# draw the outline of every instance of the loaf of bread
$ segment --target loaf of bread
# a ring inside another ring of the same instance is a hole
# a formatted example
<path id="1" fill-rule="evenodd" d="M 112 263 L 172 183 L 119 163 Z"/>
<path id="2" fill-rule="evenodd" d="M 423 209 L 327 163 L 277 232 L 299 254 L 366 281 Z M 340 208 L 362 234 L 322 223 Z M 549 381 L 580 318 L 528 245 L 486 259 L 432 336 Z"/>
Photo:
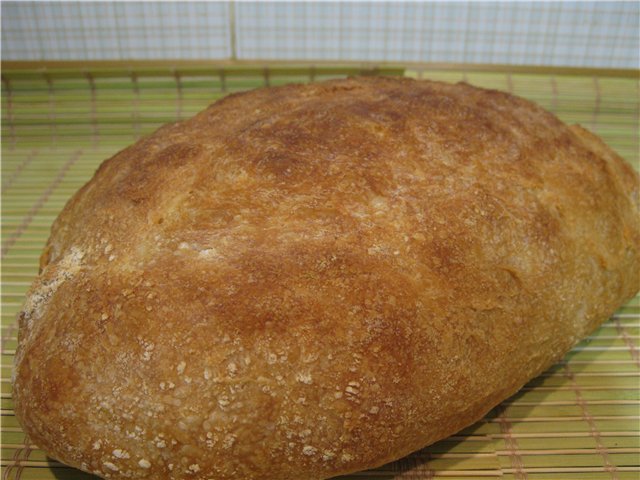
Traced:
<path id="1" fill-rule="evenodd" d="M 89 183 L 73 196 L 55 222 L 36 279 L 22 311 L 14 381 L 15 412 L 29 438 L 53 458 L 105 478 L 318 480 L 381 465 L 450 435 L 474 422 L 560 358 L 639 290 L 640 232 L 637 172 L 596 137 L 578 125 L 569 127 L 533 103 L 504 93 L 469 86 L 390 78 L 356 78 L 315 84 L 262 89 L 229 96 L 189 120 L 164 127 L 104 162 Z"/>

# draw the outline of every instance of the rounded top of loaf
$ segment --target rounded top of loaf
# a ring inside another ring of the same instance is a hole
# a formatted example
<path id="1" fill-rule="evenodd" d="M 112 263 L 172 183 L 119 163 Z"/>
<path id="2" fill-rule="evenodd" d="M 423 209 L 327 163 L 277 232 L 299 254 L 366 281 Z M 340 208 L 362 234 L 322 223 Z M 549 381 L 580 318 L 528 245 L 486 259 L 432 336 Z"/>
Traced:
<path id="1" fill-rule="evenodd" d="M 104 162 L 91 180 L 71 199 L 57 219 L 41 263 L 43 269 L 22 310 L 15 385 L 16 411 L 32 439 L 66 462 L 102 476 L 148 478 L 322 478 L 384 463 L 449 434 L 475 420 L 554 360 L 634 292 L 638 266 L 638 177 L 630 166 L 585 129 L 567 126 L 531 102 L 500 92 L 475 87 L 395 78 L 355 78 L 315 84 L 262 89 L 228 96 L 187 121 L 164 127 Z"/>

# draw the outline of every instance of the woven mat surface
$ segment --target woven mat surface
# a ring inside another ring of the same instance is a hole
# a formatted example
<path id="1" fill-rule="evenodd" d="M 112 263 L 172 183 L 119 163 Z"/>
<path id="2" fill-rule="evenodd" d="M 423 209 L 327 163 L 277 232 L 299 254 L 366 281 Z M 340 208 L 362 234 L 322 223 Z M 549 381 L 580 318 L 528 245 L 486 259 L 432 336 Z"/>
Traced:
<path id="1" fill-rule="evenodd" d="M 361 73 L 361 67 L 258 66 L 178 67 L 160 64 L 134 67 L 94 66 L 83 68 L 2 68 L 2 228 L 1 453 L 2 479 L 88 479 L 93 477 L 55 462 L 25 437 L 13 415 L 10 376 L 17 340 L 16 316 L 30 283 L 37 272 L 38 257 L 48 235 L 50 225 L 69 197 L 90 178 L 100 162 L 164 123 L 191 116 L 223 95 L 260 86 L 312 81 Z M 640 354 L 637 346 L 640 335 L 640 301 L 638 296 L 569 353 L 564 360 L 534 380 L 472 427 L 396 462 L 374 470 L 351 475 L 342 479 L 445 478 L 492 478 L 543 480 L 640 479 Z M 595 132 L 638 169 L 639 153 L 639 120 L 638 77 L 607 72 L 527 71 L 475 71 L 380 67 L 363 73 L 403 75 L 449 81 L 465 80 L 475 85 L 506 90 L 536 101 L 568 123 L 579 123 Z"/>

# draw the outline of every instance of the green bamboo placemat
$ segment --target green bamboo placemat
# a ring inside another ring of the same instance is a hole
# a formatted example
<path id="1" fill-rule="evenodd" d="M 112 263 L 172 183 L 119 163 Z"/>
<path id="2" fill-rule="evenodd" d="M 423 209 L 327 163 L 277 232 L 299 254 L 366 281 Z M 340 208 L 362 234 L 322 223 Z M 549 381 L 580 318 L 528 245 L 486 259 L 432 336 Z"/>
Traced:
<path id="1" fill-rule="evenodd" d="M 115 64 L 53 67 L 33 65 L 2 68 L 2 236 L 1 455 L 2 479 L 88 479 L 92 477 L 51 460 L 24 436 L 12 412 L 10 374 L 16 343 L 16 316 L 25 293 L 37 271 L 38 257 L 47 237 L 51 223 L 71 194 L 89 179 L 101 161 L 164 123 L 189 117 L 225 94 L 265 85 L 313 81 L 362 73 L 404 75 L 448 81 L 464 80 L 475 85 L 510 91 L 535 101 L 570 123 L 579 123 L 597 133 L 638 169 L 639 163 L 639 123 L 638 76 L 613 72 L 521 69 L 434 68 L 416 65 L 404 69 L 393 66 L 228 65 L 174 65 L 162 64 L 125 66 Z M 458 434 L 384 467 L 348 476 L 344 479 L 439 478 L 492 478 L 544 480 L 638 479 L 640 474 L 640 354 L 637 345 L 640 334 L 640 298 L 635 298 L 559 363 L 502 404 L 481 421 Z"/>

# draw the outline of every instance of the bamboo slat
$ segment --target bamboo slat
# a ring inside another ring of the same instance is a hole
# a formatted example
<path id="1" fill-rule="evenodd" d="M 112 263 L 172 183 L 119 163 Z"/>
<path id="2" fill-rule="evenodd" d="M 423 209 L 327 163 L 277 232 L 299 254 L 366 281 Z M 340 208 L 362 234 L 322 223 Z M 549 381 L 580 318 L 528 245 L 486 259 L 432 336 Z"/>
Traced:
<path id="1" fill-rule="evenodd" d="M 314 81 L 357 74 L 403 75 L 453 82 L 464 81 L 483 87 L 506 90 L 530 99 L 557 114 L 563 121 L 581 124 L 600 135 L 638 170 L 640 119 L 638 72 L 564 69 L 509 68 L 505 66 L 304 64 L 190 63 L 138 63 L 43 64 L 33 63 L 2 63 L 2 209 L 1 256 L 2 264 L 0 380 L 1 455 L 2 479 L 88 479 L 92 477 L 51 460 L 24 436 L 13 414 L 10 377 L 17 340 L 16 313 L 37 270 L 38 259 L 53 220 L 70 196 L 92 175 L 100 162 L 164 123 L 185 119 L 226 94 L 266 85 Z M 640 473 L 640 297 L 634 299 L 557 364 L 489 413 L 483 420 L 459 433 L 396 462 L 369 471 L 341 477 L 345 480 L 365 479 L 430 478 L 468 479 L 489 478 L 545 480 L 639 479 Z"/>

